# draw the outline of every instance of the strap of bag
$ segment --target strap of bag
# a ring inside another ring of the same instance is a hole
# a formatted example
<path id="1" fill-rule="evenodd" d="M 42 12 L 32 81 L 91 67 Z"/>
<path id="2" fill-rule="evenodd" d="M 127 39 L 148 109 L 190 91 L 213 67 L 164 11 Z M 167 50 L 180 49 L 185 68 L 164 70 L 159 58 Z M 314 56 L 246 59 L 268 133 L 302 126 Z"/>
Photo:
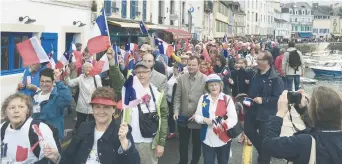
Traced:
<path id="1" fill-rule="evenodd" d="M 9 121 L 6 121 L 1 128 L 1 144 L 3 142 L 5 134 L 6 128 L 8 127 L 9 123 Z"/>
<path id="2" fill-rule="evenodd" d="M 157 110 L 157 108 L 155 96 L 152 89 L 151 85 L 149 85 L 150 90 L 152 97 L 154 103 Z M 141 105 L 139 104 L 137 105 L 139 112 L 142 112 Z M 148 106 L 146 106 L 149 112 L 150 113 L 152 112 L 150 111 Z"/>
<path id="3" fill-rule="evenodd" d="M 95 77 L 96 75 L 93 77 L 95 88 L 97 88 L 97 85 Z"/>
<path id="4" fill-rule="evenodd" d="M 312 140 L 311 149 L 309 163 L 307 164 L 316 164 L 316 141 L 314 137 L 310 135 Z"/>

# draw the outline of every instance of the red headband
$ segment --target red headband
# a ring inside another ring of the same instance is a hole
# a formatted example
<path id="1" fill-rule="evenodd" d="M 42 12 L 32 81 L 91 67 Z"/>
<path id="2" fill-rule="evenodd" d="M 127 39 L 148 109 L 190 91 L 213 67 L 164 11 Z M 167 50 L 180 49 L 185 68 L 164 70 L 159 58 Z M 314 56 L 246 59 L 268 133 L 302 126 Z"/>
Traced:
<path id="1" fill-rule="evenodd" d="M 90 104 L 99 104 L 113 106 L 117 106 L 117 103 L 112 100 L 111 99 L 98 97 L 99 98 L 93 98 L 95 99 L 91 100 Z"/>

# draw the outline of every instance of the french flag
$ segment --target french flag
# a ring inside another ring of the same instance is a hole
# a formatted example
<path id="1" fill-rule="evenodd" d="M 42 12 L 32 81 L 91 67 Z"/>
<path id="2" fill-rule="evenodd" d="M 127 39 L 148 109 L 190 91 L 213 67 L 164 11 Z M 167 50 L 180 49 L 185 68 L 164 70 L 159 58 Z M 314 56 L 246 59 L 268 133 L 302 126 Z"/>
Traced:
<path id="1" fill-rule="evenodd" d="M 123 110 L 124 109 L 135 107 L 141 102 L 143 97 L 147 95 L 148 95 L 147 91 L 145 90 L 139 80 L 136 76 L 130 75 L 127 80 L 126 80 L 122 89 L 123 106 Z"/>
<path id="2" fill-rule="evenodd" d="M 108 33 L 108 28 L 106 18 L 104 13 L 104 9 L 102 7 L 100 15 L 97 16 L 96 22 L 93 27 L 90 34 L 90 39 L 89 39 L 87 44 L 89 53 L 94 54 L 107 50 L 111 45 L 110 43 L 110 39 Z"/>
<path id="3" fill-rule="evenodd" d="M 53 58 L 53 51 L 52 51 L 48 54 L 49 60 L 49 62 L 47 66 L 49 68 L 55 69 L 56 68 L 56 64 Z"/>
<path id="4" fill-rule="evenodd" d="M 16 44 L 17 49 L 23 60 L 23 64 L 26 66 L 33 64 L 35 64 L 49 62 L 50 60 L 48 56 L 42 47 L 40 43 L 36 37 L 32 37 L 32 38 L 26 40 L 22 42 Z"/>
<path id="5" fill-rule="evenodd" d="M 228 40 L 227 35 L 224 35 L 223 42 L 223 53 L 225 58 L 228 58 L 229 55 L 228 50 Z"/>
<path id="6" fill-rule="evenodd" d="M 109 70 L 109 63 L 108 58 L 106 54 L 104 54 L 99 61 L 97 61 L 91 70 L 89 74 L 90 76 L 94 76 L 99 74 L 101 73 Z"/>
<path id="7" fill-rule="evenodd" d="M 141 22 L 139 23 L 140 29 L 142 34 L 147 34 L 148 36 L 148 27 L 146 26 L 145 25 L 143 21 L 139 21 Z"/>
<path id="8" fill-rule="evenodd" d="M 120 50 L 119 46 L 118 46 L 115 44 L 113 44 L 112 47 L 114 51 L 114 57 L 115 63 L 118 63 L 118 55 L 120 54 Z"/>
<path id="9" fill-rule="evenodd" d="M 126 43 L 125 48 L 126 51 L 134 51 L 139 49 L 138 45 L 134 43 Z"/>
<path id="10" fill-rule="evenodd" d="M 171 45 L 170 45 L 161 39 L 157 38 L 155 38 L 155 43 L 158 43 L 155 45 L 158 45 L 159 53 L 162 54 L 167 55 L 168 57 L 172 57 L 171 56 L 174 52 L 174 47 Z"/>
<path id="11" fill-rule="evenodd" d="M 247 106 L 248 107 L 250 107 L 252 104 L 252 99 L 247 97 L 245 97 L 243 101 L 243 104 Z"/>

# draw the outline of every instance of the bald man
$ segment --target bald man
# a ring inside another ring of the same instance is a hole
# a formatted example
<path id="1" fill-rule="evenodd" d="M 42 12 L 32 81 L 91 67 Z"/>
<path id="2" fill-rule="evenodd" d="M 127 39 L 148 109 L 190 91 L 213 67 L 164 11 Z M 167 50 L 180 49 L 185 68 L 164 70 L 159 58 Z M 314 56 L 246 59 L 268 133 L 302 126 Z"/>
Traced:
<path id="1" fill-rule="evenodd" d="M 166 85 L 167 81 L 167 77 L 164 75 L 160 73 L 154 69 L 155 61 L 155 59 L 153 55 L 149 53 L 146 53 L 142 58 L 142 59 L 152 71 L 152 76 L 150 81 L 154 86 L 158 88 L 159 91 L 164 91 L 166 93 L 167 90 Z"/>

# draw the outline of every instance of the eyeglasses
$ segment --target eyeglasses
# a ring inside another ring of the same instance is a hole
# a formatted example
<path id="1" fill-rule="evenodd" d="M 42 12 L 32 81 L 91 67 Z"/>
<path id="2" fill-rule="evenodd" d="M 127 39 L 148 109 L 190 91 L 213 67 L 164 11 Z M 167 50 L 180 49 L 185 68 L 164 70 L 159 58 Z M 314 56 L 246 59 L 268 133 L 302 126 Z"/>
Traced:
<path id="1" fill-rule="evenodd" d="M 142 74 L 146 74 L 152 72 L 150 71 L 140 71 L 138 72 L 133 72 L 137 75 Z"/>
<path id="2" fill-rule="evenodd" d="M 45 83 L 43 84 L 49 84 L 53 82 L 49 80 L 45 80 L 47 81 L 40 81 L 41 84 Z"/>

